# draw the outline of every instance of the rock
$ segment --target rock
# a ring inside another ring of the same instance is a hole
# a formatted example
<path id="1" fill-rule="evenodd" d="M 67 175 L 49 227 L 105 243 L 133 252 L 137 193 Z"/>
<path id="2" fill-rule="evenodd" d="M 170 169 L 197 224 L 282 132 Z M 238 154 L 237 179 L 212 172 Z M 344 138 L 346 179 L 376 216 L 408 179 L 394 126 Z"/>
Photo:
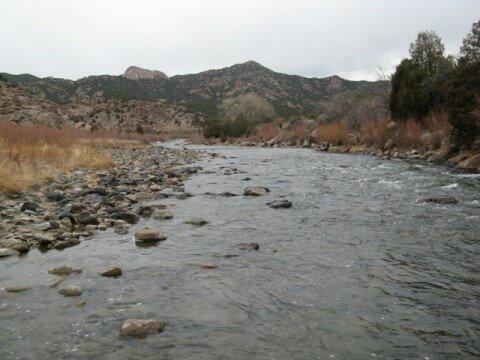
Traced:
<path id="1" fill-rule="evenodd" d="M 220 258 L 230 258 L 237 257 L 240 255 L 236 254 L 214 254 L 213 257 Z"/>
<path id="2" fill-rule="evenodd" d="M 241 250 L 258 250 L 259 248 L 259 244 L 255 243 L 251 242 L 253 243 L 240 243 L 233 246 Z"/>
<path id="3" fill-rule="evenodd" d="M 37 226 L 37 229 L 41 231 L 46 231 L 52 228 L 51 222 L 47 221 L 47 222 L 42 223 Z"/>
<path id="4" fill-rule="evenodd" d="M 202 226 L 208 223 L 207 221 L 201 218 L 193 218 L 185 222 L 188 224 L 199 226 Z"/>
<path id="5" fill-rule="evenodd" d="M 226 191 L 228 192 L 223 192 L 219 194 L 219 196 L 226 197 L 235 197 L 239 195 Z"/>
<path id="6" fill-rule="evenodd" d="M 155 210 L 152 215 L 153 218 L 158 219 L 169 219 L 173 218 L 173 214 L 171 211 L 165 210 Z"/>
<path id="7" fill-rule="evenodd" d="M 161 191 L 163 189 L 162 186 L 161 186 L 157 184 L 152 184 L 149 188 L 149 190 L 154 192 Z"/>
<path id="8" fill-rule="evenodd" d="M 394 142 L 393 139 L 388 139 L 383 146 L 383 149 L 386 150 L 391 150 L 395 144 L 395 140 Z"/>
<path id="9" fill-rule="evenodd" d="M 126 336 L 143 337 L 161 332 L 165 329 L 165 323 L 163 322 L 152 319 L 129 319 L 124 322 L 120 331 L 120 336 Z"/>
<path id="10" fill-rule="evenodd" d="M 119 224 L 115 226 L 114 231 L 116 233 L 120 235 L 124 235 L 128 234 L 129 230 L 129 227 L 123 224 Z"/>
<path id="11" fill-rule="evenodd" d="M 218 268 L 218 266 L 214 264 L 210 263 L 202 263 L 204 264 L 200 264 L 199 266 L 204 269 L 213 269 Z"/>
<path id="12" fill-rule="evenodd" d="M 154 211 L 154 208 L 151 206 L 140 206 L 139 211 L 138 209 L 138 214 L 141 216 L 147 217 L 151 216 Z"/>
<path id="13" fill-rule="evenodd" d="M 57 202 L 61 201 L 65 199 L 65 197 L 61 192 L 57 191 L 48 191 L 46 195 L 46 198 L 48 201 Z"/>
<path id="14" fill-rule="evenodd" d="M 3 258 L 11 256 L 16 254 L 17 252 L 14 250 L 7 248 L 0 248 L 0 258 Z"/>
<path id="15" fill-rule="evenodd" d="M 85 306 L 86 302 L 85 300 L 81 300 L 83 301 L 79 301 L 75 303 L 75 306 L 80 307 L 81 307 Z"/>
<path id="16" fill-rule="evenodd" d="M 303 148 L 306 148 L 310 147 L 310 142 L 308 138 L 305 138 L 302 145 Z"/>
<path id="17" fill-rule="evenodd" d="M 73 273 L 80 273 L 83 271 L 79 269 L 74 269 L 73 267 L 67 266 L 62 266 L 60 267 L 53 268 L 49 270 L 48 269 L 48 273 L 56 275 L 69 275 Z"/>
<path id="18" fill-rule="evenodd" d="M 427 198 L 423 201 L 427 203 L 444 204 L 454 204 L 458 203 L 458 200 L 456 198 L 449 196 L 441 196 L 437 197 L 433 197 Z"/>
<path id="19" fill-rule="evenodd" d="M 38 243 L 41 246 L 47 246 L 51 245 L 54 241 L 55 240 L 53 236 L 44 234 L 38 234 L 34 236 L 34 238 Z"/>
<path id="20" fill-rule="evenodd" d="M 73 297 L 82 295 L 83 291 L 80 286 L 69 285 L 71 286 L 68 286 L 59 290 L 58 293 L 67 297 Z"/>
<path id="21" fill-rule="evenodd" d="M 24 211 L 28 210 L 36 212 L 36 210 L 40 208 L 40 205 L 34 202 L 31 202 L 27 201 L 22 204 L 20 211 L 24 212 Z"/>
<path id="22" fill-rule="evenodd" d="M 449 156 L 451 155 L 455 148 L 455 146 L 451 144 L 442 142 L 442 146 L 432 155 L 426 160 L 429 162 L 438 163 L 446 161 Z"/>
<path id="23" fill-rule="evenodd" d="M 101 187 L 94 187 L 96 188 L 92 188 L 84 189 L 78 192 L 77 196 L 81 197 L 92 194 L 96 194 L 102 196 L 106 196 L 107 194 L 105 188 Z"/>
<path id="24" fill-rule="evenodd" d="M 480 169 L 480 154 L 476 154 L 464 160 L 457 164 L 457 168 L 461 170 L 470 171 L 479 171 Z"/>
<path id="25" fill-rule="evenodd" d="M 277 200 L 267 203 L 271 208 L 276 208 L 274 209 L 281 208 L 288 208 L 292 207 L 292 203 L 288 200 L 284 199 L 279 199 L 281 200 Z"/>
<path id="26" fill-rule="evenodd" d="M 147 228 L 144 228 L 137 231 L 136 230 L 135 237 L 135 242 L 138 244 L 142 244 L 155 243 L 159 241 L 162 241 L 166 239 L 166 236 L 165 236 L 158 231 Z"/>
<path id="27" fill-rule="evenodd" d="M 30 251 L 30 245 L 26 242 L 16 238 L 8 238 L 10 239 L 0 240 L 0 248 L 8 248 L 16 251 L 21 253 Z"/>
<path id="28" fill-rule="evenodd" d="M 91 233 L 92 233 L 97 230 L 97 226 L 95 225 L 86 225 L 85 227 L 85 231 Z"/>
<path id="29" fill-rule="evenodd" d="M 85 217 L 80 220 L 80 224 L 84 225 L 98 225 L 99 223 L 99 222 L 98 218 L 94 215 L 90 215 Z"/>
<path id="30" fill-rule="evenodd" d="M 101 276 L 108 277 L 118 277 L 122 275 L 122 269 L 118 267 L 115 267 L 111 268 L 102 272 L 101 275 Z"/>
<path id="31" fill-rule="evenodd" d="M 66 279 L 63 277 L 58 277 L 50 281 L 47 285 L 48 287 L 53 288 L 57 287 L 60 283 L 61 283 Z"/>
<path id="32" fill-rule="evenodd" d="M 155 209 L 159 209 L 162 210 L 167 208 L 167 205 L 166 205 L 162 203 L 156 203 L 154 204 L 150 204 L 150 208 L 151 207 Z"/>
<path id="33" fill-rule="evenodd" d="M 26 285 L 28 286 L 9 286 L 4 289 L 8 292 L 15 293 L 27 291 L 33 289 L 33 288 L 34 287 Z"/>
<path id="34" fill-rule="evenodd" d="M 131 224 L 135 224 L 138 220 L 138 216 L 135 214 L 129 212 L 123 211 L 119 212 L 112 213 L 111 215 L 110 215 L 112 219 L 118 219 L 123 220 Z"/>
<path id="35" fill-rule="evenodd" d="M 248 187 L 244 189 L 244 195 L 249 196 L 262 196 L 267 194 L 267 193 L 271 191 L 267 188 L 259 186 L 254 186 L 256 187 Z"/>

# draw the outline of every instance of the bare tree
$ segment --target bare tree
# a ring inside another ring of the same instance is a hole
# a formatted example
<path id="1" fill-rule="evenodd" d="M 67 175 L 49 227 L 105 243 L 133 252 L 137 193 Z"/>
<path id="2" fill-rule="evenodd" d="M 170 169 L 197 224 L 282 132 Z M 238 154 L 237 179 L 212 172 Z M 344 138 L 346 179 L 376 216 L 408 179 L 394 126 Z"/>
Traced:
<path id="1" fill-rule="evenodd" d="M 275 111 L 272 105 L 267 100 L 255 93 L 247 93 L 249 94 L 240 95 L 234 98 L 230 98 L 223 100 L 219 107 L 222 114 L 227 120 L 233 120 L 242 115 L 252 124 L 257 124 L 271 120 L 273 120 L 275 116 Z"/>

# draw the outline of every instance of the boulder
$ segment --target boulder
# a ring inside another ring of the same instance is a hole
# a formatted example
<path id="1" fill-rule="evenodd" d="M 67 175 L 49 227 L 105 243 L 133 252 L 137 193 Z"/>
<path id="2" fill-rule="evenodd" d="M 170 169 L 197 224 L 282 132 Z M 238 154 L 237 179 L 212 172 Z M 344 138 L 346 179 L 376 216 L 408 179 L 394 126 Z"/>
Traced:
<path id="1" fill-rule="evenodd" d="M 46 195 L 46 199 L 49 201 L 53 202 L 57 202 L 61 201 L 65 199 L 65 197 L 61 192 L 53 190 L 54 191 L 48 191 Z"/>
<path id="2" fill-rule="evenodd" d="M 22 204 L 20 211 L 24 212 L 24 211 L 28 210 L 36 212 L 37 209 L 40 209 L 40 205 L 34 202 L 27 201 Z"/>
<path id="3" fill-rule="evenodd" d="M 268 188 L 259 186 L 256 186 L 252 187 L 248 187 L 244 189 L 244 195 L 249 196 L 261 196 L 266 195 L 266 194 L 271 191 Z"/>
<path id="4" fill-rule="evenodd" d="M 292 203 L 288 200 L 284 199 L 279 199 L 281 200 L 277 200 L 270 202 L 266 203 L 272 208 L 276 208 L 274 209 L 281 208 L 288 208 L 292 207 Z"/>
<path id="5" fill-rule="evenodd" d="M 0 248 L 0 258 L 3 258 L 11 256 L 16 254 L 18 253 L 14 250 L 7 248 Z"/>
<path id="6" fill-rule="evenodd" d="M 118 277 L 122 275 L 122 269 L 118 267 L 113 267 L 102 272 L 101 275 L 101 276 L 108 277 Z"/>
<path id="7" fill-rule="evenodd" d="M 199 226 L 202 226 L 208 223 L 207 221 L 201 218 L 193 218 L 185 222 L 188 224 Z"/>
<path id="8" fill-rule="evenodd" d="M 131 224 L 135 224 L 138 220 L 138 216 L 135 214 L 129 212 L 123 211 L 119 211 L 121 212 L 116 212 L 111 214 L 110 216 L 112 219 L 116 219 L 123 220 Z"/>
<path id="9" fill-rule="evenodd" d="M 67 297 L 73 297 L 82 295 L 83 291 L 80 286 L 69 285 L 71 286 L 67 286 L 59 290 L 58 293 Z"/>
<path id="10" fill-rule="evenodd" d="M 165 323 L 157 320 L 151 319 L 127 319 L 123 324 L 120 331 L 120 336 L 124 336 L 143 337 L 161 332 L 165 329 Z"/>
<path id="11" fill-rule="evenodd" d="M 479 171 L 480 169 L 480 154 L 476 154 L 458 163 L 457 168 L 461 170 L 470 171 Z"/>
<path id="12" fill-rule="evenodd" d="M 135 237 L 135 242 L 138 244 L 145 244 L 154 243 L 165 240 L 166 238 L 167 237 L 160 233 L 159 231 L 147 228 L 144 228 L 137 231 L 136 230 Z"/>

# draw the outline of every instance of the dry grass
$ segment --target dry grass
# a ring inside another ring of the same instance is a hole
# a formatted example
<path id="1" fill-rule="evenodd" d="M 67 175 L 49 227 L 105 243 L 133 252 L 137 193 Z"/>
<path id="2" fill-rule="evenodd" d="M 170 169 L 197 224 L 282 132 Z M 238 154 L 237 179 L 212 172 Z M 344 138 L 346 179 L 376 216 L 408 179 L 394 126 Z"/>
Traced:
<path id="1" fill-rule="evenodd" d="M 132 140 L 116 139 L 104 133 L 92 133 L 80 130 L 61 130 L 43 127 L 24 127 L 9 125 L 0 125 L 0 193 L 19 192 L 39 185 L 61 173 L 80 168 L 105 168 L 114 164 L 108 154 L 107 149 L 128 146 L 136 146 L 140 144 L 136 141 Z"/>
<path id="2" fill-rule="evenodd" d="M 372 120 L 367 120 L 362 126 L 360 130 L 361 141 L 369 146 L 374 146 L 382 150 L 386 142 L 390 136 L 390 131 L 388 127 L 389 120 L 382 120 L 378 121 Z"/>
<path id="3" fill-rule="evenodd" d="M 202 133 L 202 132 L 196 129 L 188 128 L 184 129 L 180 128 L 172 129 L 167 131 L 163 132 L 156 136 L 156 141 L 164 141 L 180 139 L 185 139 L 193 143 L 197 144 L 201 144 L 205 143 L 205 138 Z"/>
<path id="4" fill-rule="evenodd" d="M 274 138 L 278 135 L 279 129 L 278 125 L 275 123 L 268 123 L 262 125 L 257 129 L 256 133 L 255 138 L 262 141 L 268 141 Z"/>
<path id="5" fill-rule="evenodd" d="M 421 151 L 438 149 L 441 145 L 442 141 L 450 136 L 451 132 L 451 127 L 448 122 L 448 114 L 441 113 L 437 114 L 433 114 L 427 117 L 422 123 L 412 119 L 400 124 L 398 134 L 398 143 L 400 148 L 405 149 L 416 149 Z"/>
<path id="6" fill-rule="evenodd" d="M 334 145 L 350 145 L 350 139 L 347 124 L 340 122 L 323 125 L 319 125 L 314 131 L 314 136 L 319 142 L 323 142 L 328 143 Z"/>

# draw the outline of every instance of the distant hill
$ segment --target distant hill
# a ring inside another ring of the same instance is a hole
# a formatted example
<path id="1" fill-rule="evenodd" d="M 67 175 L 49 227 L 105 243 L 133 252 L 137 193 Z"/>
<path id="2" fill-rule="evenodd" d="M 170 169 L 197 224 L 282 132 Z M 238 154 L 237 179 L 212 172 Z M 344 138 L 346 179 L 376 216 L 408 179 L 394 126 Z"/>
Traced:
<path id="1" fill-rule="evenodd" d="M 154 70 L 147 70 L 136 67 L 129 67 L 123 75 L 115 76 L 106 75 L 85 77 L 76 81 L 49 77 L 39 78 L 29 74 L 15 75 L 0 73 L 10 82 L 39 89 L 45 94 L 46 99 L 61 104 L 100 98 L 107 99 L 156 101 L 163 100 L 168 103 L 181 105 L 192 111 L 212 115 L 217 114 L 217 105 L 224 99 L 252 92 L 256 93 L 264 97 L 273 104 L 278 114 L 284 116 L 314 112 L 319 113 L 330 100 L 339 95 L 352 96 L 368 99 L 385 98 L 390 89 L 390 83 L 386 81 L 371 82 L 367 81 L 349 81 L 336 76 L 324 78 L 309 78 L 275 72 L 253 61 L 224 68 L 205 71 L 197 74 L 179 75 L 168 78 L 164 73 Z"/>

